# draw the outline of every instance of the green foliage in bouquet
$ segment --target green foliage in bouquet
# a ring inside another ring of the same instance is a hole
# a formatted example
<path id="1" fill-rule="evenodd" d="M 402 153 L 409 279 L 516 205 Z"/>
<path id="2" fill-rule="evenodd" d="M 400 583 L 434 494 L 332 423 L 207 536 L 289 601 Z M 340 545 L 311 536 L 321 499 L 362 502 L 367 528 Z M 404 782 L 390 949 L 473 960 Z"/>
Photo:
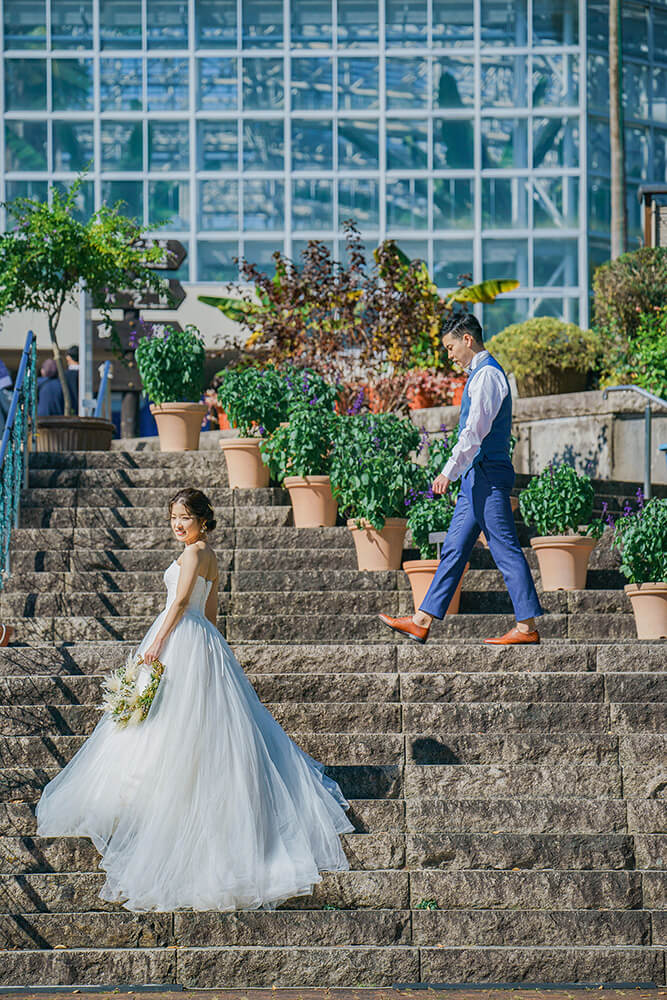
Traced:
<path id="1" fill-rule="evenodd" d="M 117 670 L 110 673 L 104 680 L 102 689 L 103 699 L 100 707 L 109 713 L 118 727 L 123 728 L 129 725 L 136 725 L 145 720 L 155 697 L 165 668 L 159 660 L 154 660 L 151 669 L 149 681 L 140 691 L 138 681 L 144 661 L 141 655 L 129 654 L 125 664 Z"/>
<path id="2" fill-rule="evenodd" d="M 333 409 L 316 403 L 312 405 L 302 403 L 293 407 L 289 415 L 289 422 L 285 425 L 280 425 L 270 436 L 262 438 L 260 449 L 264 463 L 268 465 L 273 479 L 281 482 L 288 476 L 328 475 L 331 461 L 330 453 L 340 419 Z"/>
<path id="3" fill-rule="evenodd" d="M 667 582 L 667 498 L 653 498 L 645 503 L 640 499 L 639 508 L 633 512 L 627 504 L 622 515 L 617 519 L 614 528 L 613 543 L 620 552 L 622 561 L 620 569 L 630 583 L 640 584 L 650 582 L 660 583 Z"/>
<path id="4" fill-rule="evenodd" d="M 594 489 L 589 476 L 580 475 L 569 465 L 552 463 L 540 474 L 534 477 L 526 488 L 521 492 L 519 503 L 521 513 L 525 523 L 535 525 L 539 536 L 561 535 L 571 533 L 579 533 L 581 527 L 588 527 L 582 533 L 598 538 L 602 534 L 603 526 L 601 520 L 593 520 Z"/>
<path id="5" fill-rule="evenodd" d="M 199 401 L 204 385 L 205 346 L 202 336 L 195 326 L 189 324 L 182 332 L 167 324 L 163 327 L 154 326 L 151 332 L 139 339 L 135 353 L 136 363 L 145 392 L 155 404 L 186 401 Z"/>

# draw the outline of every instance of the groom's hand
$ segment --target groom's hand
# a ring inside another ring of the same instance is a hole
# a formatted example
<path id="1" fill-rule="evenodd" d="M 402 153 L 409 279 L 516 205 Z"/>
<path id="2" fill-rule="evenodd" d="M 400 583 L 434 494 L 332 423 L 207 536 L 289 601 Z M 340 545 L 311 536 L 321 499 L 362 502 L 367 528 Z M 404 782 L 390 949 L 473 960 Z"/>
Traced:
<path id="1" fill-rule="evenodd" d="M 445 494 L 450 484 L 450 480 L 443 474 L 441 474 L 433 481 L 432 487 L 434 494 Z"/>

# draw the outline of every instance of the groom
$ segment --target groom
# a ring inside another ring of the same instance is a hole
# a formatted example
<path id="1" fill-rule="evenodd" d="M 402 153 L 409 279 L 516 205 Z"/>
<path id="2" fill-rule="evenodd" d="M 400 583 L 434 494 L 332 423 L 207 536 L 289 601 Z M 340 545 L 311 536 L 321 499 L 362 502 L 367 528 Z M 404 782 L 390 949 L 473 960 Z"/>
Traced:
<path id="1" fill-rule="evenodd" d="M 490 645 L 537 644 L 540 640 L 533 618 L 543 614 L 528 565 L 519 544 L 510 503 L 510 491 L 515 480 L 510 457 L 512 404 L 507 378 L 499 363 L 484 349 L 482 329 L 473 314 L 462 313 L 446 318 L 442 330 L 442 342 L 450 358 L 469 372 L 461 403 L 458 440 L 443 471 L 433 482 L 433 493 L 444 494 L 452 481 L 461 477 L 461 489 L 433 581 L 419 609 L 413 617 L 394 618 L 380 613 L 381 621 L 394 630 L 421 643 L 426 642 L 433 618 L 443 619 L 480 531 L 484 531 L 493 559 L 503 575 L 516 615 L 517 625 L 503 636 L 483 640 Z"/>

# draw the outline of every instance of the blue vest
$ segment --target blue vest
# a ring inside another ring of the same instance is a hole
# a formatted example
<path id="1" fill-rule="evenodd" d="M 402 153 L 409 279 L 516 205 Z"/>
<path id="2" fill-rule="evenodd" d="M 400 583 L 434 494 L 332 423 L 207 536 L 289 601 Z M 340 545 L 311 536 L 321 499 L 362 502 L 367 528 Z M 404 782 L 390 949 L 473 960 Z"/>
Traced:
<path id="1" fill-rule="evenodd" d="M 512 401 L 508 383 L 508 391 L 486 437 L 482 441 L 480 447 L 473 460 L 472 465 L 476 465 L 483 461 L 498 463 L 511 467 L 510 454 L 510 446 L 512 411 Z M 504 371 L 496 359 L 489 354 L 474 370 L 467 380 L 463 392 L 460 410 L 459 433 L 465 427 L 470 409 L 469 387 L 480 371 L 486 366 L 491 366 L 500 371 L 507 382 Z"/>

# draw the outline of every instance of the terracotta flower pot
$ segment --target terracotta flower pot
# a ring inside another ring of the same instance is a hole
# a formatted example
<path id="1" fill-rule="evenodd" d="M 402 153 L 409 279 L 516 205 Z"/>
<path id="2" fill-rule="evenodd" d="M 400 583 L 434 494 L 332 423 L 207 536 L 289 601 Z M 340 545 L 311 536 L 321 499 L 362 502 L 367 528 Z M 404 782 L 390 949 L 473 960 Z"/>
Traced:
<path id="1" fill-rule="evenodd" d="M 589 536 L 568 535 L 560 536 L 545 536 L 533 538 L 530 543 L 536 552 L 544 591 L 565 590 L 585 590 L 588 563 L 590 555 L 597 541 Z"/>
<path id="2" fill-rule="evenodd" d="M 204 403 L 186 402 L 168 402 L 159 405 L 151 404 L 149 409 L 156 421 L 161 451 L 194 451 L 198 449 L 202 421 L 209 409 Z"/>
<path id="3" fill-rule="evenodd" d="M 56 452 L 109 450 L 115 430 L 113 423 L 101 418 L 72 415 L 68 416 L 53 416 L 39 417 L 37 423 L 37 435 L 36 452 Z"/>
<path id="4" fill-rule="evenodd" d="M 320 475 L 304 477 L 290 476 L 285 478 L 284 485 L 289 492 L 293 511 L 294 523 L 296 528 L 306 527 L 335 526 L 337 514 L 337 503 L 332 494 L 329 476 Z"/>
<path id="5" fill-rule="evenodd" d="M 631 584 L 625 585 L 624 589 L 630 598 L 636 623 L 637 635 L 638 639 L 667 639 L 667 582 L 647 582 L 640 584 Z"/>
<path id="6" fill-rule="evenodd" d="M 215 408 L 217 413 L 219 429 L 222 430 L 231 429 L 230 423 L 225 411 L 224 411 L 222 407 L 216 404 Z"/>
<path id="7" fill-rule="evenodd" d="M 383 529 L 378 531 L 367 524 L 361 528 L 357 527 L 355 520 L 349 519 L 346 524 L 352 533 L 356 549 L 358 566 L 359 570 L 376 571 L 395 570 L 400 569 L 403 545 L 407 524 L 405 519 L 395 518 L 388 518 L 385 522 Z"/>
<path id="8" fill-rule="evenodd" d="M 263 463 L 259 449 L 259 440 L 255 438 L 222 438 L 219 443 L 226 460 L 230 488 L 263 488 L 268 486 L 270 476 L 268 466 Z"/>
<path id="9" fill-rule="evenodd" d="M 422 389 L 417 389 L 415 390 L 409 390 L 407 396 L 409 409 L 418 409 L 435 407 L 435 396 Z"/>
<path id="10" fill-rule="evenodd" d="M 432 581 L 440 561 L 436 559 L 426 559 L 424 560 L 411 560 L 403 563 L 402 567 L 408 576 L 412 591 L 415 611 L 419 610 Z M 459 610 L 463 578 L 469 567 L 469 563 L 467 563 L 446 613 L 448 615 L 457 614 Z"/>
<path id="11" fill-rule="evenodd" d="M 519 505 L 519 498 L 517 497 L 511 496 L 510 499 L 511 508 L 513 513 L 518 509 Z M 482 547 L 488 548 L 488 542 L 484 533 L 485 532 L 480 532 L 478 540 Z"/>

